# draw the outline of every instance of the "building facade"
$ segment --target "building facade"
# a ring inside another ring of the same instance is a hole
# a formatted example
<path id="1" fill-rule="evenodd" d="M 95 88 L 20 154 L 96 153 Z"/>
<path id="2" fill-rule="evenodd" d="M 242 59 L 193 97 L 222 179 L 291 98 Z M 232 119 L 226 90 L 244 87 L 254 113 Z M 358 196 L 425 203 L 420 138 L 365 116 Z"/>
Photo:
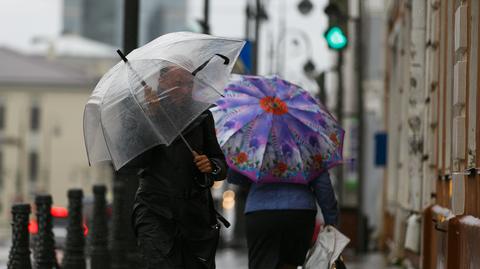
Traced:
<path id="1" fill-rule="evenodd" d="M 123 0 L 104 0 L 100 1 L 92 0 L 64 0 L 63 19 L 64 22 L 63 32 L 69 34 L 76 34 L 87 38 L 118 47 L 122 47 L 123 29 L 123 19 L 124 7 Z M 139 44 L 141 45 L 146 43 L 165 33 L 177 31 L 187 30 L 186 8 L 186 0 L 175 1 L 165 0 L 142 0 L 139 5 Z"/>
<path id="2" fill-rule="evenodd" d="M 388 149 L 388 166 L 386 174 L 386 193 L 384 201 L 384 243 L 389 247 L 392 259 L 403 259 L 417 268 L 477 268 L 480 263 L 478 254 L 473 253 L 480 248 L 479 226 L 480 222 L 479 173 L 480 162 L 478 145 L 480 138 L 477 128 L 480 118 L 477 103 L 480 96 L 478 73 L 479 54 L 478 37 L 480 6 L 477 0 L 391 0 L 388 6 L 388 24 L 386 53 L 385 102 L 389 140 Z"/>
<path id="3" fill-rule="evenodd" d="M 67 190 L 71 188 L 83 188 L 86 197 L 91 195 L 92 184 L 102 183 L 110 185 L 111 179 L 111 168 L 102 166 L 90 167 L 87 161 L 83 137 L 83 108 L 95 84 L 96 79 L 68 66 L 42 58 L 22 55 L 10 50 L 0 49 L 0 128 L 0 225 L 7 229 L 10 218 L 10 207 L 15 202 L 33 202 L 36 194 L 47 193 L 53 196 L 54 205 L 67 206 Z"/>

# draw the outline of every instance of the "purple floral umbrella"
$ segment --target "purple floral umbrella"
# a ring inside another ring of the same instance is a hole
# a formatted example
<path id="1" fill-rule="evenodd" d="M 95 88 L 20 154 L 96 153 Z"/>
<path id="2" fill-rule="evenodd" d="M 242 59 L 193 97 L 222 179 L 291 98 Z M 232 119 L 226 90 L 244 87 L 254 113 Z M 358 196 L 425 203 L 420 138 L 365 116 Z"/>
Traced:
<path id="1" fill-rule="evenodd" d="M 303 89 L 276 76 L 270 77 L 233 75 L 225 91 L 225 97 L 217 101 L 218 106 L 212 109 L 216 124 L 217 138 L 227 158 L 227 162 L 231 168 L 245 175 L 255 182 L 260 183 L 282 182 L 306 184 L 325 170 L 341 162 L 344 131 L 329 112 Z"/>

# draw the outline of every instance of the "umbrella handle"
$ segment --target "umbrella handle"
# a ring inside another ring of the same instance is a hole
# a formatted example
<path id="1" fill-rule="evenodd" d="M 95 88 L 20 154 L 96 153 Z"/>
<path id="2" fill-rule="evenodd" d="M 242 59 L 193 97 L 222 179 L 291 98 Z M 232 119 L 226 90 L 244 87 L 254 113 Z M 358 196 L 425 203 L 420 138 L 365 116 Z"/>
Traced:
<path id="1" fill-rule="evenodd" d="M 218 56 L 224 60 L 224 65 L 228 65 L 230 63 L 230 59 L 227 57 L 221 54 L 215 54 L 206 61 L 195 69 L 191 74 L 194 76 L 196 76 L 197 73 L 206 67 L 206 66 L 214 56 Z"/>

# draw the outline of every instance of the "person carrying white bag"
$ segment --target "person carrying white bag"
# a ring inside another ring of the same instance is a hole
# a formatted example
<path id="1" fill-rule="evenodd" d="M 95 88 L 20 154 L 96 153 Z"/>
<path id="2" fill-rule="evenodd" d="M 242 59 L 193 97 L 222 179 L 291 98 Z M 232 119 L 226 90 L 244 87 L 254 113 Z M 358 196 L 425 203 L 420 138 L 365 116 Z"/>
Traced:
<path id="1" fill-rule="evenodd" d="M 308 253 L 303 269 L 339 269 L 346 268 L 342 261 L 339 259 L 340 255 L 345 247 L 347 246 L 350 241 L 350 239 L 337 230 L 334 226 L 326 225 L 318 235 L 317 240 Z"/>

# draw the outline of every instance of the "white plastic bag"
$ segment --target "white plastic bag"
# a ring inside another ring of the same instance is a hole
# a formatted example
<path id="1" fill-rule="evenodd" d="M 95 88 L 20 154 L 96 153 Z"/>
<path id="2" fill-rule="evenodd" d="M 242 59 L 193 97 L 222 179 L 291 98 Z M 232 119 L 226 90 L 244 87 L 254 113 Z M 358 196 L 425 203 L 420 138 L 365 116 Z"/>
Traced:
<path id="1" fill-rule="evenodd" d="M 304 265 L 304 269 L 330 269 L 334 263 L 338 258 L 343 250 L 351 240 L 332 226 L 326 226 L 319 234 L 317 239 L 314 245 L 307 254 L 307 258 Z"/>

